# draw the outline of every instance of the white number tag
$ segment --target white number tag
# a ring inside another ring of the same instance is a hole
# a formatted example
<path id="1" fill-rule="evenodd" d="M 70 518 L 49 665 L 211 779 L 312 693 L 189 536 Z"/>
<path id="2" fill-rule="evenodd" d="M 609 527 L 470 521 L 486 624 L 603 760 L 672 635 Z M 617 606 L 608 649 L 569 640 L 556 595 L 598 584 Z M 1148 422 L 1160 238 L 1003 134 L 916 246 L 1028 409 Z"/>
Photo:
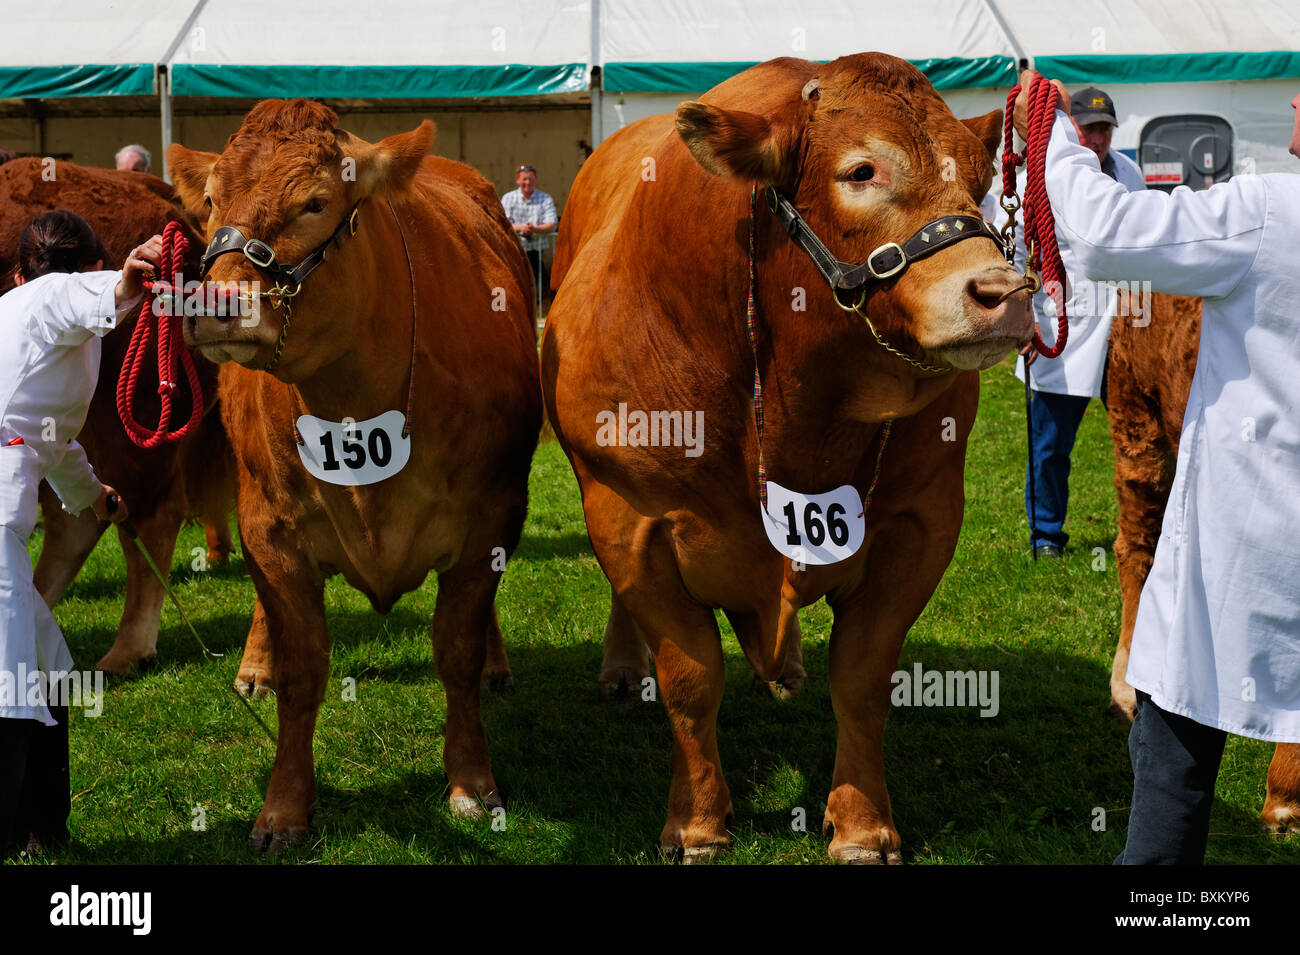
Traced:
<path id="1" fill-rule="evenodd" d="M 862 544 L 865 536 L 865 520 L 860 496 L 852 485 L 843 485 L 829 492 L 818 494 L 803 494 L 789 490 L 768 479 L 767 485 L 768 505 L 762 516 L 768 537 L 775 549 L 792 560 L 812 565 L 822 565 L 840 562 L 855 554 Z"/>
<path id="2" fill-rule="evenodd" d="M 298 418 L 297 427 L 303 441 L 297 448 L 303 464 L 316 479 L 339 485 L 354 486 L 374 484 L 392 477 L 403 469 L 410 457 L 410 438 L 401 436 L 405 420 L 404 412 L 393 410 L 366 421 L 339 423 L 304 415 Z"/>

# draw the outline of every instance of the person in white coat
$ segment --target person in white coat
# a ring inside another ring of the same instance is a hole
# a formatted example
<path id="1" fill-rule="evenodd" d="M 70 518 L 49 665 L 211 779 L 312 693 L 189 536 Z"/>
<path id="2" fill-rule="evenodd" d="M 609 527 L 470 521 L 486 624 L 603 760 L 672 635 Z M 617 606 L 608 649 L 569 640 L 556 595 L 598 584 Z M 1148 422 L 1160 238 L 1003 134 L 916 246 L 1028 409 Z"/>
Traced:
<path id="1" fill-rule="evenodd" d="M 1196 863 L 1204 861 L 1213 793 L 1227 732 L 1275 742 L 1300 742 L 1300 400 L 1300 273 L 1295 250 L 1300 231 L 1300 175 L 1242 175 L 1199 192 L 1189 190 L 1129 192 L 1100 171 L 1095 154 L 1079 145 L 1067 114 L 1058 110 L 1046 158 L 1046 184 L 1058 235 L 1072 247 L 1080 272 L 1092 281 L 1142 276 L 1156 292 L 1203 297 L 1199 356 L 1184 416 L 1174 480 L 1152 568 L 1140 598 L 1127 677 L 1138 692 L 1138 710 L 1129 738 L 1135 784 L 1126 845 L 1117 863 Z M 1016 103 L 1015 126 L 1024 136 L 1027 92 Z M 1300 117 L 1297 113 L 1290 151 L 1300 157 Z M 1027 71 L 1022 80 L 1026 92 L 1035 74 Z"/>
<path id="2" fill-rule="evenodd" d="M 106 502 L 113 489 L 100 483 L 76 438 L 85 421 L 98 376 L 101 339 L 142 298 L 142 278 L 151 274 L 162 247 L 158 236 L 133 251 L 121 272 L 102 272 L 104 248 L 87 223 L 71 213 L 59 210 L 29 222 L 20 239 L 16 288 L 0 297 L 0 851 L 0 859 L 30 845 L 63 841 L 69 804 L 66 700 L 59 700 L 52 682 L 70 671 L 73 660 L 54 618 L 36 590 L 27 544 L 37 519 L 39 483 L 46 479 L 72 514 L 91 507 L 102 520 L 125 520 L 124 504 L 110 516 Z"/>
<path id="3" fill-rule="evenodd" d="M 1030 404 L 1032 439 L 1025 484 L 1025 506 L 1031 529 L 1031 547 L 1037 557 L 1058 558 L 1070 538 L 1064 527 L 1067 513 L 1070 458 L 1079 426 L 1091 398 L 1105 399 L 1102 389 L 1111 325 L 1120 301 L 1114 285 L 1089 281 L 1079 273 L 1077 258 L 1067 240 L 1058 242 L 1067 277 L 1068 347 L 1053 360 L 1041 357 L 1030 347 L 1017 362 L 1016 375 L 1023 381 L 1027 364 L 1033 398 Z M 1136 162 L 1109 147 L 1117 121 L 1113 99 L 1101 90 L 1090 86 L 1075 93 L 1071 99 L 1071 120 L 1079 140 L 1097 155 L 1102 171 L 1129 191 L 1145 190 L 1145 179 Z M 1039 289 L 1032 301 L 1042 340 L 1049 346 L 1055 345 L 1058 324 L 1055 305 L 1047 290 Z M 1016 265 L 1023 269 L 1027 258 L 1023 230 L 1017 230 Z M 1017 195 L 1025 196 L 1025 171 L 1022 165 L 1017 175 Z M 1006 218 L 1000 207 L 994 224 L 1000 229 Z"/>

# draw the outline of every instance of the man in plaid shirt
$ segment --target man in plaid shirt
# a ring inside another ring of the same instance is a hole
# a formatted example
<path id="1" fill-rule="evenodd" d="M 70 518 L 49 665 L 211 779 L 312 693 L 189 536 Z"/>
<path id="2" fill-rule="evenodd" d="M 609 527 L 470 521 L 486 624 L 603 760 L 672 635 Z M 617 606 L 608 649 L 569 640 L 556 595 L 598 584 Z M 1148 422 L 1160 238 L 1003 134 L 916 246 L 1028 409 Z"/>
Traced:
<path id="1" fill-rule="evenodd" d="M 558 214 L 552 197 L 536 188 L 537 175 L 534 166 L 527 164 L 518 166 L 516 178 L 517 189 L 502 196 L 502 204 L 506 215 L 520 239 L 537 281 L 545 289 L 547 276 L 542 260 L 542 253 L 547 241 L 542 235 L 555 232 L 558 226 Z"/>

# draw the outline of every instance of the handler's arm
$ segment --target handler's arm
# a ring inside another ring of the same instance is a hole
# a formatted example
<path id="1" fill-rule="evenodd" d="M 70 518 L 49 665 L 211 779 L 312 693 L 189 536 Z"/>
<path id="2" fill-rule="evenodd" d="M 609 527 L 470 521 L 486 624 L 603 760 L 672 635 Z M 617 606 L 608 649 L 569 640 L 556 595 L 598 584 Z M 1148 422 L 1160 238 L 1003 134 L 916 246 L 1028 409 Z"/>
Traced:
<path id="1" fill-rule="evenodd" d="M 121 273 L 113 271 L 71 273 L 62 281 L 47 283 L 40 301 L 31 314 L 31 332 L 50 345 L 75 346 L 87 341 L 93 336 L 102 336 L 116 327 L 119 320 L 139 302 L 139 297 L 119 304 L 117 294 Z"/>
<path id="2" fill-rule="evenodd" d="M 1150 280 L 1153 291 L 1190 296 L 1223 296 L 1232 290 L 1251 269 L 1261 244 L 1267 201 L 1263 179 L 1246 175 L 1197 193 L 1182 187 L 1169 194 L 1156 190 L 1131 192 L 1102 172 L 1094 152 L 1079 145 L 1069 118 L 1058 110 L 1047 153 L 1046 185 L 1059 235 L 1077 255 L 1084 277 L 1101 281 Z"/>
<path id="3" fill-rule="evenodd" d="M 103 486 L 94 472 L 80 443 L 73 440 L 56 462 L 54 468 L 47 473 L 46 478 L 62 502 L 65 510 L 73 515 L 96 503 L 103 492 Z"/>

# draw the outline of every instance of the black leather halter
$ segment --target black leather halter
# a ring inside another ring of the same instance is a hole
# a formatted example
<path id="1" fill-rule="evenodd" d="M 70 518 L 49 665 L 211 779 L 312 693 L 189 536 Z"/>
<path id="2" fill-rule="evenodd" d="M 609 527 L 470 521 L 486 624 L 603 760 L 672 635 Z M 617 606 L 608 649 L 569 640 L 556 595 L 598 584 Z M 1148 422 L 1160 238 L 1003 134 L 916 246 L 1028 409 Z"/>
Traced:
<path id="1" fill-rule="evenodd" d="M 281 288 L 294 293 L 312 272 L 330 257 L 334 249 L 340 246 L 344 240 L 357 232 L 359 202 L 328 238 L 294 266 L 286 266 L 277 262 L 274 250 L 260 239 L 249 239 L 235 226 L 223 226 L 217 229 L 202 257 L 200 281 L 204 281 L 217 258 L 230 253 L 241 253 L 256 267 L 272 276 Z"/>
<path id="2" fill-rule="evenodd" d="M 985 237 L 995 242 L 1001 252 L 1003 244 L 999 234 L 981 218 L 965 215 L 947 215 L 929 222 L 903 243 L 888 242 L 875 249 L 861 266 L 839 261 L 819 239 L 788 199 L 772 186 L 767 188 L 767 197 L 771 208 L 783 224 L 791 237 L 808 255 L 829 284 L 838 299 L 839 293 L 861 291 L 860 302 L 871 291 L 870 286 L 900 275 L 913 262 L 962 240 L 975 237 Z"/>

